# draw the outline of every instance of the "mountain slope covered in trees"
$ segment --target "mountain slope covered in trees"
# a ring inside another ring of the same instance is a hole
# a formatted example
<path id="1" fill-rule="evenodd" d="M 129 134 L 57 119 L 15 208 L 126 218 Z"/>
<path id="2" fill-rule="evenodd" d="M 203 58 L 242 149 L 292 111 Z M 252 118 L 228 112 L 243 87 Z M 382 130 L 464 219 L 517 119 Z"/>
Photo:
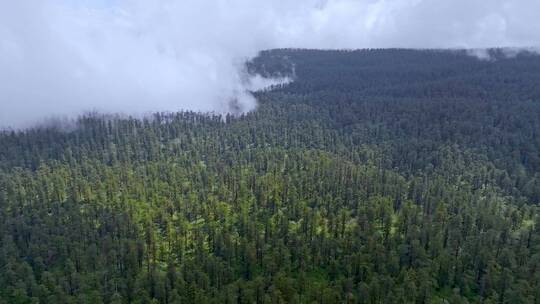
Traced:
<path id="1" fill-rule="evenodd" d="M 508 58 L 502 50 L 491 50 L 492 60 L 479 60 L 461 51 L 373 50 L 345 51 L 285 50 L 266 51 L 248 64 L 248 70 L 269 76 L 290 75 L 294 82 L 255 94 L 259 102 L 258 110 L 243 115 L 222 117 L 188 112 L 156 114 L 146 119 L 91 114 L 76 119 L 74 128 L 38 127 L 20 131 L 3 131 L 0 135 L 0 303 L 540 303 L 540 56 L 524 53 Z"/>

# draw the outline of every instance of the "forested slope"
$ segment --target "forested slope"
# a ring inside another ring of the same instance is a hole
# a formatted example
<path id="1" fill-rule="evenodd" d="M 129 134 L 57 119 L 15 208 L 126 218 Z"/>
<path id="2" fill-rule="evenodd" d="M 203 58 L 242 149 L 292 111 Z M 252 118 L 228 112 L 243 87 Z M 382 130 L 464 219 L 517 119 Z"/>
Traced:
<path id="1" fill-rule="evenodd" d="M 157 114 L 144 120 L 116 116 L 91 114 L 80 117 L 70 129 L 59 126 L 38 127 L 22 131 L 5 131 L 0 134 L 0 303 L 540 303 L 540 56 L 524 53 L 508 59 L 500 49 L 491 51 L 493 60 L 479 60 L 461 51 L 421 51 L 392 49 L 351 51 L 269 50 L 248 64 L 249 70 L 269 75 L 290 75 L 295 82 L 256 94 L 259 109 L 245 115 L 224 117 L 186 112 Z"/>

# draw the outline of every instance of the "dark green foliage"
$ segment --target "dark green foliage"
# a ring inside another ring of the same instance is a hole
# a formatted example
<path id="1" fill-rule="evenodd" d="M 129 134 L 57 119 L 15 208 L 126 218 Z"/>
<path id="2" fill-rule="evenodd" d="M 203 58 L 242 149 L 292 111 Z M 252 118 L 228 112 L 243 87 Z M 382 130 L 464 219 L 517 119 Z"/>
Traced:
<path id="1" fill-rule="evenodd" d="M 249 64 L 249 69 L 272 75 L 295 73 L 296 82 L 257 94 L 260 105 L 256 111 L 239 117 L 222 117 L 192 113 L 158 114 L 143 120 L 87 114 L 74 122 L 74 128 L 43 127 L 20 131 L 4 131 L 0 136 L 0 303 L 540 303 L 540 85 L 540 57 L 528 54 L 505 59 L 498 50 L 491 51 L 496 61 L 480 61 L 461 52 L 393 50 L 335 51 L 277 50 L 266 52 Z"/>

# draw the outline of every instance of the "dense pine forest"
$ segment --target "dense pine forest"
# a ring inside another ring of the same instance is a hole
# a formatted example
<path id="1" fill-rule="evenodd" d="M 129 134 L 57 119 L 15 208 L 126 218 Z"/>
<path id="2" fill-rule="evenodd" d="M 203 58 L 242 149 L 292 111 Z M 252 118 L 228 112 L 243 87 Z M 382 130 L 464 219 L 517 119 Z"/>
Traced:
<path id="1" fill-rule="evenodd" d="M 384 49 L 380 50 L 330 51 L 284 49 L 267 51 L 247 64 L 247 70 L 270 76 L 289 76 L 295 81 L 255 93 L 259 108 L 249 113 L 223 116 L 188 112 L 160 113 L 143 119 L 101 114 L 82 115 L 68 126 L 50 125 L 20 130 L 5 130 L 0 133 L 0 303 L 416 303 L 540 303 L 540 55 L 525 53 L 507 57 L 504 50 L 491 50 L 490 60 L 480 60 L 462 51 Z"/>

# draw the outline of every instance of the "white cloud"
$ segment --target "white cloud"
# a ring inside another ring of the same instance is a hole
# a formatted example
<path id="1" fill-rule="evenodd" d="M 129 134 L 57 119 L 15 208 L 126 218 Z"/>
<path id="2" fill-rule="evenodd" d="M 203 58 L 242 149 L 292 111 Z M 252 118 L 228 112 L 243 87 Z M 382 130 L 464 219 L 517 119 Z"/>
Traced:
<path id="1" fill-rule="evenodd" d="M 259 50 L 280 47 L 337 48 L 394 47 L 433 48 L 480 48 L 496 46 L 533 47 L 540 44 L 540 0 L 367 0 L 177 0 L 105 0 L 95 1 L 55 0 L 44 1 L 22 0 L 12 1 L 0 0 L 0 125 L 22 125 L 50 115 L 71 115 L 86 110 L 138 113 L 153 111 L 174 111 L 183 109 L 224 112 L 230 110 L 229 100 L 236 98 L 243 110 L 254 109 L 255 101 L 247 91 L 268 82 L 258 78 L 246 81 L 242 65 L 244 61 L 256 55 Z"/>

